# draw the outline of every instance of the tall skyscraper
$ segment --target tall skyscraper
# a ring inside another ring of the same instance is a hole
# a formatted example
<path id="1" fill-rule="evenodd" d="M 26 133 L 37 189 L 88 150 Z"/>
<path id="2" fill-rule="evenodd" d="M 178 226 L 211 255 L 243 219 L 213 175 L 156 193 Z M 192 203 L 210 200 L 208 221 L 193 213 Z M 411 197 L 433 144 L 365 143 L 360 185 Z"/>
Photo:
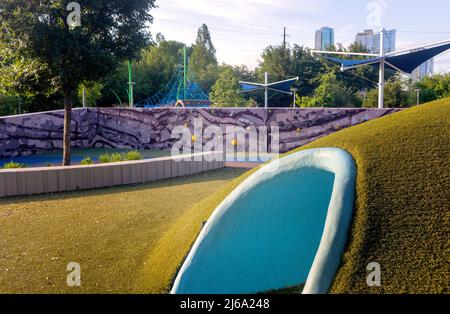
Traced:
<path id="1" fill-rule="evenodd" d="M 322 27 L 320 30 L 316 31 L 315 38 L 315 49 L 318 50 L 326 50 L 333 46 L 334 46 L 334 29 L 333 29 L 329 27 Z"/>
<path id="2" fill-rule="evenodd" d="M 315 50 L 322 50 L 322 34 L 321 30 L 317 30 L 315 34 Z"/>
<path id="3" fill-rule="evenodd" d="M 364 30 L 364 32 L 358 33 L 357 32 L 356 38 L 356 42 L 360 44 L 361 46 L 365 48 L 367 52 L 372 53 L 373 49 L 374 39 L 374 34 L 373 30 L 369 29 L 368 30 Z"/>
<path id="4" fill-rule="evenodd" d="M 387 30 L 385 31 L 384 40 L 384 53 L 388 53 L 392 52 L 396 50 L 396 30 L 394 29 L 392 30 Z M 380 33 L 374 35 L 373 53 L 378 54 L 380 53 L 380 37 L 381 39 Z"/>
<path id="5" fill-rule="evenodd" d="M 380 33 L 375 34 L 372 29 L 368 29 L 363 32 L 356 35 L 356 41 L 364 47 L 368 53 L 380 54 Z M 392 30 L 386 30 L 384 38 L 384 52 L 387 53 L 392 52 L 396 50 L 396 29 Z"/>
<path id="6" fill-rule="evenodd" d="M 430 59 L 417 68 L 412 74 L 412 77 L 413 81 L 418 81 L 428 76 L 430 76 L 434 74 L 434 59 Z"/>

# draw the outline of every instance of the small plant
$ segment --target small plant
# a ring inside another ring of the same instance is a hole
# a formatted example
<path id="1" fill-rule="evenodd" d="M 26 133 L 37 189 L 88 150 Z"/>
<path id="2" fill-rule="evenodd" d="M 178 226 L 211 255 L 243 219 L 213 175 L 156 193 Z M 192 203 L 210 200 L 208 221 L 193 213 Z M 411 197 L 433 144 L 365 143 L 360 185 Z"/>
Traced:
<path id="1" fill-rule="evenodd" d="M 90 157 L 85 157 L 80 163 L 80 165 L 90 165 L 94 164 L 94 162 L 92 158 Z"/>
<path id="2" fill-rule="evenodd" d="M 113 153 L 110 158 L 111 160 L 111 162 L 119 162 L 124 160 L 124 158 L 122 154 L 117 153 Z"/>
<path id="3" fill-rule="evenodd" d="M 114 162 L 129 161 L 142 160 L 143 158 L 142 154 L 138 151 L 136 150 L 134 151 L 130 151 L 126 153 L 113 153 L 111 154 L 105 153 L 99 156 L 99 162 L 102 163 L 109 163 Z"/>
<path id="4" fill-rule="evenodd" d="M 131 151 L 126 153 L 124 157 L 124 160 L 129 161 L 142 160 L 143 158 L 142 154 L 140 152 L 136 150 L 137 151 Z"/>
<path id="5" fill-rule="evenodd" d="M 26 164 L 17 163 L 12 161 L 3 165 L 3 169 L 18 169 L 27 167 L 24 165 Z"/>
<path id="6" fill-rule="evenodd" d="M 111 160 L 111 156 L 108 153 L 104 153 L 99 156 L 99 162 L 102 163 L 109 163 L 113 160 Z"/>

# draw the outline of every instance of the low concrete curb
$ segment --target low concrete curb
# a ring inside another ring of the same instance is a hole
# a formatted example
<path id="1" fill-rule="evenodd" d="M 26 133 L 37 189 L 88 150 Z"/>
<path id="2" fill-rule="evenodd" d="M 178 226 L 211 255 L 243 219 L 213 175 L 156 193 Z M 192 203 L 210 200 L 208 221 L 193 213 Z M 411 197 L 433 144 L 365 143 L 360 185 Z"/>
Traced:
<path id="1" fill-rule="evenodd" d="M 0 197 L 29 195 L 90 189 L 124 185 L 148 183 L 160 180 L 190 175 L 212 170 L 224 168 L 224 161 L 215 161 L 224 159 L 221 152 L 215 153 L 207 153 L 178 156 L 136 161 L 89 165 L 85 166 L 52 167 L 0 170 Z"/>

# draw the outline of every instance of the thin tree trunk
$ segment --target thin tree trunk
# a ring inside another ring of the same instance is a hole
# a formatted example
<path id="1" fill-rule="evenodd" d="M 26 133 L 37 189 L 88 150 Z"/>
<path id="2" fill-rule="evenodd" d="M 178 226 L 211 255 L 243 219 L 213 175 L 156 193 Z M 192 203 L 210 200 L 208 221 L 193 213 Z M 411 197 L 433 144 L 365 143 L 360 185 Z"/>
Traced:
<path id="1" fill-rule="evenodd" d="M 71 146 L 71 141 L 70 143 L 71 135 L 71 129 L 72 107 L 71 91 L 65 88 L 64 93 L 64 125 L 63 148 L 63 166 L 70 166 Z"/>

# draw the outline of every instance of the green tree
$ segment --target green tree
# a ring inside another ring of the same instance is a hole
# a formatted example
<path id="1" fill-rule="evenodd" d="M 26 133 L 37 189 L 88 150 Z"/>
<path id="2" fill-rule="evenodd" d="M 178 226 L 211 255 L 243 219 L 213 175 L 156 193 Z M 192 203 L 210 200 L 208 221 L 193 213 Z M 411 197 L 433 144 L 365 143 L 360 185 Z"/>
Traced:
<path id="1" fill-rule="evenodd" d="M 386 83 L 385 90 L 385 103 L 386 107 L 391 108 L 406 108 L 412 105 L 410 92 L 406 83 L 399 78 L 396 77 L 391 79 Z"/>
<path id="2" fill-rule="evenodd" d="M 328 73 L 322 76 L 320 85 L 315 91 L 313 97 L 301 97 L 297 100 L 297 104 L 301 107 L 348 107 L 361 106 L 361 101 L 349 90 L 345 87 L 343 83 L 339 81 L 334 73 Z"/>
<path id="3" fill-rule="evenodd" d="M 326 72 L 326 68 L 320 60 L 311 56 L 311 51 L 307 48 L 301 46 L 295 45 L 291 48 L 288 44 L 287 46 L 280 45 L 278 46 L 270 46 L 265 49 L 262 55 L 262 61 L 259 68 L 255 71 L 258 73 L 258 80 L 263 82 L 264 76 L 264 72 L 268 72 L 270 81 L 274 81 L 283 80 L 294 77 L 299 77 L 299 81 L 293 86 L 299 89 L 299 95 L 306 96 L 312 96 L 315 90 L 320 84 L 320 77 Z M 291 106 L 292 102 L 292 96 L 275 92 L 271 92 L 271 106 Z M 257 95 L 260 103 L 263 101 L 261 93 Z"/>
<path id="4" fill-rule="evenodd" d="M 415 105 L 415 94 L 411 87 L 408 86 L 407 82 L 403 80 L 398 76 L 394 76 L 387 81 L 385 85 L 385 106 L 388 108 L 406 108 Z M 373 89 L 366 94 L 366 99 L 364 103 L 364 107 L 375 108 L 378 106 L 378 88 Z"/>
<path id="5" fill-rule="evenodd" d="M 154 0 L 98 0 L 94 1 L 82 0 L 77 1 L 81 7 L 81 25 L 74 27 L 69 26 L 69 13 L 77 14 L 76 9 L 70 13 L 67 9 L 67 1 L 59 0 L 49 1 L 3 0 L 0 4 L 0 43 L 13 48 L 12 52 L 16 58 L 22 57 L 37 61 L 41 66 L 46 66 L 49 79 L 64 96 L 64 148 L 63 165 L 70 165 L 70 134 L 72 99 L 74 92 L 82 81 L 98 81 L 111 73 L 121 60 L 134 58 L 137 52 L 148 44 L 151 38 L 147 30 L 147 23 L 152 22 L 152 17 L 149 12 L 154 6 Z"/>
<path id="6" fill-rule="evenodd" d="M 269 46 L 265 48 L 261 56 L 262 60 L 258 69 L 257 68 L 258 80 L 259 82 L 263 82 L 265 78 L 265 72 L 269 73 L 269 82 L 284 80 L 290 77 L 293 72 L 291 53 L 291 48 L 287 45 L 280 45 L 276 46 Z M 270 104 L 271 107 L 279 107 L 288 106 L 290 97 L 287 95 L 269 90 Z M 263 93 L 259 92 L 257 94 L 260 104 L 264 103 Z"/>
<path id="7" fill-rule="evenodd" d="M 416 87 L 421 89 L 421 101 L 422 103 L 444 98 L 450 97 L 450 72 L 445 74 L 439 74 L 428 77 L 423 78 L 422 80 L 417 83 Z"/>
<path id="8" fill-rule="evenodd" d="M 9 102 L 8 109 L 8 114 L 34 111 L 35 103 L 41 102 L 42 110 L 53 109 L 52 104 L 52 98 L 59 96 L 57 89 L 49 74 L 48 66 L 38 61 L 37 59 L 27 55 L 23 56 L 16 53 L 15 48 L 19 43 L 16 38 L 4 36 L 4 40 L 0 40 L 0 93 L 9 98 L 17 98 L 18 100 L 13 102 Z"/>
<path id="9" fill-rule="evenodd" d="M 160 33 L 156 45 L 151 45 L 141 50 L 139 59 L 133 65 L 133 79 L 136 83 L 134 93 L 136 101 L 140 101 L 156 94 L 165 88 L 179 66 L 181 61 L 184 44 L 176 41 L 166 41 Z M 108 106 L 113 103 L 117 103 L 117 99 L 115 93 L 123 100 L 127 99 L 127 88 L 128 76 L 127 63 L 123 62 L 117 69 L 105 82 L 105 86 L 103 90 L 103 95 L 99 103 L 103 106 Z"/>
<path id="10" fill-rule="evenodd" d="M 212 102 L 214 107 L 240 107 L 244 106 L 248 103 L 243 96 L 239 91 L 240 89 L 239 82 L 239 78 L 236 74 L 233 68 L 229 66 L 225 66 L 214 86 L 213 86 L 210 94 L 210 98 Z"/>
<path id="11" fill-rule="evenodd" d="M 218 64 L 216 56 L 216 50 L 213 44 L 210 32 L 206 24 L 203 24 L 198 31 L 196 42 L 192 47 L 192 52 L 189 59 L 189 74 L 191 78 L 198 82 L 198 83 L 206 93 L 209 93 L 211 89 L 218 77 Z"/>
<path id="12" fill-rule="evenodd" d="M 19 101 L 18 97 L 4 95 L 0 94 L 0 116 L 10 115 L 14 114 L 18 114 L 18 101 Z"/>
<path id="13" fill-rule="evenodd" d="M 80 102 L 81 103 L 82 103 L 83 95 L 83 90 L 85 90 L 86 94 L 86 102 L 88 107 L 96 107 L 99 99 L 101 98 L 104 85 L 100 83 L 96 82 L 82 82 L 78 88 L 77 95 Z"/>

